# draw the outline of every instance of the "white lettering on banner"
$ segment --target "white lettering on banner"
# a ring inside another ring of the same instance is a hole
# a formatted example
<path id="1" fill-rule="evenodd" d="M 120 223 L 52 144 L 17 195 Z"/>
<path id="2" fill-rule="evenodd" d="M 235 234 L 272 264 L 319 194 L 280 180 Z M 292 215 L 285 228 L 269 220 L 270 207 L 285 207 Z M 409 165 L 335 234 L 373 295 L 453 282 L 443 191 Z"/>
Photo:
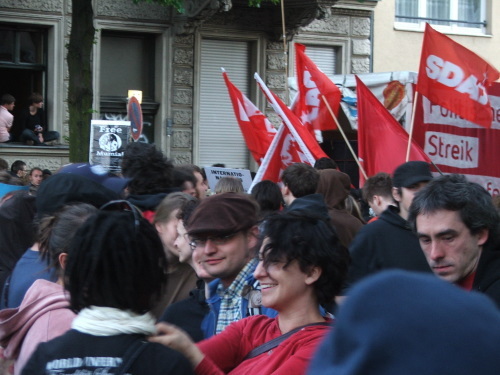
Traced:
<path id="1" fill-rule="evenodd" d="M 305 87 L 308 89 L 305 98 L 305 102 L 307 106 L 313 107 L 310 112 L 306 112 L 306 118 L 301 118 L 303 123 L 309 122 L 309 123 L 317 119 L 319 111 L 319 107 L 320 103 L 319 95 L 320 93 L 317 87 L 316 82 L 311 79 L 311 75 L 309 71 L 305 69 L 304 74 L 304 78 L 303 82 Z"/>
<path id="2" fill-rule="evenodd" d="M 468 180 L 479 184 L 485 188 L 492 196 L 500 195 L 500 178 L 496 177 L 489 176 L 475 175 L 465 175 Z"/>
<path id="3" fill-rule="evenodd" d="M 475 137 L 460 136 L 446 133 L 434 132 L 428 131 L 425 136 L 425 146 L 424 150 L 428 156 L 432 159 L 434 163 L 459 168 L 478 168 L 479 148 L 479 139 Z"/>
<path id="4" fill-rule="evenodd" d="M 451 62 L 446 61 L 439 57 L 434 55 L 429 55 L 426 61 L 427 65 L 426 70 L 427 76 L 448 87 L 453 87 L 458 92 L 468 94 L 471 99 L 483 105 L 488 104 L 488 97 L 484 85 L 478 81 L 478 78 L 473 75 L 466 77 L 464 72 L 461 67 Z"/>
<path id="5" fill-rule="evenodd" d="M 425 97 L 423 97 L 423 102 L 424 124 L 436 124 L 456 126 L 462 128 L 474 128 L 481 129 L 482 127 L 464 119 L 451 111 L 438 105 L 433 104 Z M 500 129 L 500 96 L 489 96 L 493 116 L 492 129 Z"/>

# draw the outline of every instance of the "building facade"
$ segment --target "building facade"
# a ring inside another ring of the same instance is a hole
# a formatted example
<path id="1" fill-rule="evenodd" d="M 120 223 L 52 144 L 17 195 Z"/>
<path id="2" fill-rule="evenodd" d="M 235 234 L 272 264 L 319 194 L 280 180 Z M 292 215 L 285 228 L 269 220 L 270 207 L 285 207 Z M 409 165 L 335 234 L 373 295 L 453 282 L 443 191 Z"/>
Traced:
<path id="1" fill-rule="evenodd" d="M 127 90 L 141 90 L 143 94 L 144 131 L 142 140 L 155 143 L 176 163 L 193 163 L 203 166 L 221 162 L 232 168 L 257 169 L 248 152 L 237 124 L 219 68 L 224 67 L 232 81 L 267 114 L 276 125 L 280 122 L 266 104 L 253 79 L 254 72 L 258 72 L 272 90 L 286 99 L 287 76 L 293 76 L 293 42 L 299 42 L 308 46 L 306 51 L 327 74 L 366 73 L 372 71 L 374 11 L 379 1 L 335 0 L 289 0 L 284 3 L 285 28 L 283 32 L 281 6 L 265 3 L 259 8 L 247 7 L 247 0 L 186 0 L 184 14 L 179 14 L 170 8 L 148 3 L 135 4 L 130 0 L 93 0 L 94 24 L 96 31 L 93 58 L 94 119 L 120 119 L 126 118 Z M 32 91 L 44 94 L 47 118 L 50 128 L 62 134 L 61 142 L 67 144 L 68 130 L 67 92 L 68 72 L 65 56 L 71 28 L 71 0 L 0 0 L 0 92 L 13 94 L 17 100 L 14 115 L 27 106 L 27 97 Z M 68 161 L 67 146 L 44 149 L 13 144 L 0 147 L 0 156 L 8 160 L 23 159 L 31 166 L 40 166 L 54 170 Z M 13 134 L 18 135 L 22 129 L 16 128 Z"/>
<path id="2" fill-rule="evenodd" d="M 474 52 L 499 69 L 498 57 L 500 53 L 500 20 L 497 16 L 500 12 L 500 2 L 495 0 L 382 0 L 376 7 L 374 13 L 374 37 L 373 72 L 399 71 L 403 70 L 418 71 L 425 22 L 430 23 L 433 28 L 449 36 L 454 40 Z"/>

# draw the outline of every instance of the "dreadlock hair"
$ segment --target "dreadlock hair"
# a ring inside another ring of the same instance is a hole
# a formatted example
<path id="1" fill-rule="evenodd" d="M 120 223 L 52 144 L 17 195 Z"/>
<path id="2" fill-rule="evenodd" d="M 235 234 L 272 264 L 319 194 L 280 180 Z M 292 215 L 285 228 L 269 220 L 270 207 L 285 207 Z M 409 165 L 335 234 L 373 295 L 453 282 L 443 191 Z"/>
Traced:
<path id="1" fill-rule="evenodd" d="M 101 211 L 88 219 L 77 232 L 71 244 L 65 274 L 64 284 L 70 295 L 70 308 L 77 313 L 81 310 L 92 305 L 110 307 L 131 311 L 138 314 L 143 314 L 149 311 L 157 304 L 166 284 L 167 278 L 166 274 L 167 262 L 161 241 L 154 226 L 135 211 Z"/>
<path id="2" fill-rule="evenodd" d="M 48 266 L 56 270 L 57 276 L 62 276 L 62 269 L 59 262 L 59 255 L 62 253 L 68 253 L 71 241 L 79 227 L 92 215 L 97 212 L 97 208 L 89 204 L 83 203 L 76 203 L 63 206 L 64 207 L 57 211 L 52 215 L 43 217 L 40 221 L 38 228 L 38 239 L 40 250 L 40 257 L 47 262 Z"/>
<path id="3" fill-rule="evenodd" d="M 261 241 L 268 240 L 262 251 L 262 256 L 265 268 L 274 262 L 285 262 L 284 269 L 293 261 L 297 261 L 302 272 L 307 273 L 314 267 L 319 267 L 322 271 L 320 277 L 313 285 L 319 305 L 325 305 L 333 301 L 334 297 L 339 294 L 347 274 L 349 262 L 349 255 L 347 250 L 340 242 L 334 230 L 319 217 L 307 216 L 302 213 L 290 212 L 285 213 L 271 216 L 267 220 L 261 235 Z"/>

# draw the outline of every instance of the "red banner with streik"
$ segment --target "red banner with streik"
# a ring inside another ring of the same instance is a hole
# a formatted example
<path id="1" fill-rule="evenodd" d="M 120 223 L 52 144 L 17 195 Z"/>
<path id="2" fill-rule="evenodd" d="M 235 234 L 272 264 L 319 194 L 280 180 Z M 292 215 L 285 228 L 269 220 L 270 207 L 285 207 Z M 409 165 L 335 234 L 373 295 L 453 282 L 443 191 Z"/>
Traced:
<path id="1" fill-rule="evenodd" d="M 432 103 L 425 97 L 419 95 L 416 110 L 413 137 L 431 159 L 443 173 L 457 173 L 466 175 L 469 180 L 479 183 L 492 195 L 500 195 L 500 164 L 496 158 L 500 144 L 500 82 L 495 82 L 487 90 L 491 106 L 492 116 L 492 123 L 491 128 L 484 128 L 466 120 L 445 108 Z"/>

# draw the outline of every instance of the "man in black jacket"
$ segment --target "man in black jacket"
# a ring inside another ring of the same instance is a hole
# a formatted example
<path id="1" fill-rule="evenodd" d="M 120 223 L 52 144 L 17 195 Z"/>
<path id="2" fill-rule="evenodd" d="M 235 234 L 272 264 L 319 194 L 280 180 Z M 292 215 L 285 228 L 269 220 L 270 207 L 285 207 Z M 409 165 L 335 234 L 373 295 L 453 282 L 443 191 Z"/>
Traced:
<path id="1" fill-rule="evenodd" d="M 475 183 L 467 181 L 464 176 L 455 174 L 440 177 L 432 182 L 420 192 L 416 196 L 410 208 L 409 220 L 420 242 L 421 247 L 433 272 L 439 277 L 457 285 L 467 290 L 475 290 L 486 294 L 500 306 L 500 251 L 498 231 L 500 222 L 500 218 L 489 194 L 484 188 Z"/>
<path id="2" fill-rule="evenodd" d="M 415 194 L 421 189 L 432 179 L 429 164 L 422 161 L 410 161 L 399 166 L 395 171 L 393 177 L 393 197 L 399 207 L 390 206 L 381 214 L 378 220 L 365 226 L 359 230 L 349 247 L 351 259 L 347 283 L 348 287 L 364 277 L 384 269 L 394 268 L 412 271 L 430 272 L 430 269 L 422 252 L 417 238 L 411 229 L 407 221 L 409 208 Z"/>

